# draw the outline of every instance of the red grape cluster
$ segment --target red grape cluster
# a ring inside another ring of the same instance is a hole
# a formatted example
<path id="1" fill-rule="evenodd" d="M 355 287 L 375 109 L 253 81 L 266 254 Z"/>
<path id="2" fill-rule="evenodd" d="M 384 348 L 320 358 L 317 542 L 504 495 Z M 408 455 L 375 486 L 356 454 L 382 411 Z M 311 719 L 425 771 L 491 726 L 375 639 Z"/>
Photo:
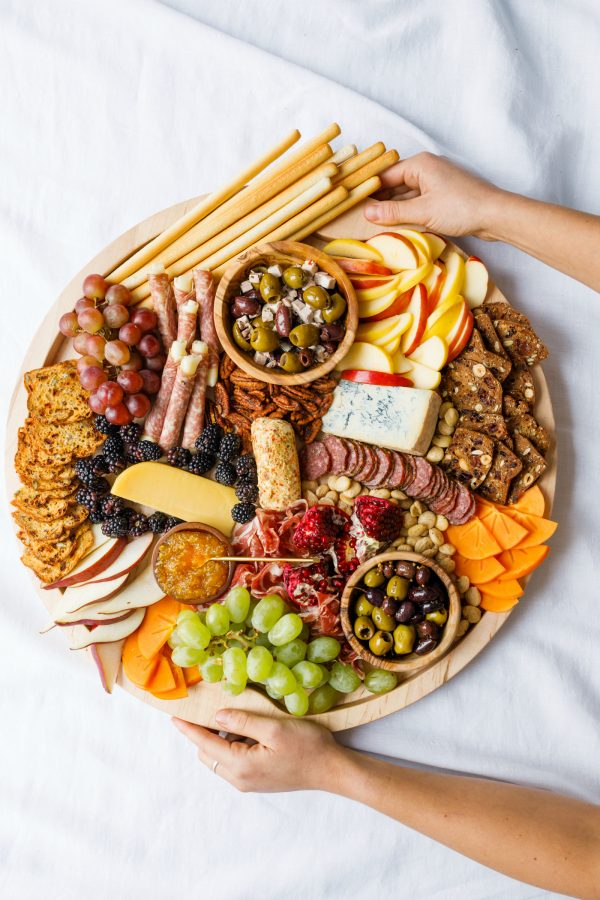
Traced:
<path id="1" fill-rule="evenodd" d="M 156 334 L 157 318 L 154 311 L 144 308 L 129 309 L 132 299 L 129 290 L 122 284 L 109 284 L 100 274 L 87 275 L 83 283 L 83 295 L 77 302 L 73 311 L 64 314 L 59 320 L 59 328 L 62 334 L 73 339 L 74 350 L 82 356 L 77 363 L 80 383 L 85 390 L 91 392 L 88 402 L 94 413 L 103 414 L 112 425 L 127 425 L 135 418 L 145 418 L 151 407 L 149 396 L 156 394 L 160 387 L 160 374 L 164 366 L 165 358 L 160 339 Z"/>

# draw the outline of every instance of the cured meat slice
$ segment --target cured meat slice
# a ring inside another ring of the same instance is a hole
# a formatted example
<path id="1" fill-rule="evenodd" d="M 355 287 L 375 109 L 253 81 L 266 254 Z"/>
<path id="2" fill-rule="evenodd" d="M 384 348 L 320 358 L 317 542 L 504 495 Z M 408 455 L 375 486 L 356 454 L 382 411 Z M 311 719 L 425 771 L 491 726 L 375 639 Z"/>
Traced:
<path id="1" fill-rule="evenodd" d="M 178 308 L 177 319 L 177 341 L 183 341 L 187 349 L 190 348 L 195 337 L 196 332 L 198 308 L 198 303 L 193 299 L 184 301 Z"/>
<path id="2" fill-rule="evenodd" d="M 388 478 L 386 485 L 390 490 L 399 489 L 404 481 L 405 473 L 406 469 L 403 455 L 397 452 L 393 452 L 394 462 L 394 466 Z"/>
<path id="3" fill-rule="evenodd" d="M 165 348 L 170 347 L 177 337 L 176 305 L 172 286 L 167 274 L 162 266 L 156 266 L 155 270 L 151 267 L 148 273 L 148 284 L 157 319 L 158 329 Z"/>
<path id="4" fill-rule="evenodd" d="M 196 299 L 195 291 L 192 274 L 190 274 L 179 276 L 174 278 L 173 283 L 173 291 L 177 309 L 179 310 L 180 306 L 187 301 Z"/>
<path id="5" fill-rule="evenodd" d="M 332 471 L 332 461 L 328 449 L 324 443 L 320 441 L 316 441 L 303 447 L 300 454 L 300 460 L 302 476 L 303 480 L 316 480 L 322 476 Z"/>
<path id="6" fill-rule="evenodd" d="M 384 483 L 394 464 L 393 458 L 391 452 L 381 448 L 375 448 L 375 452 L 378 462 L 373 474 L 364 484 L 369 487 L 379 487 Z"/>
<path id="7" fill-rule="evenodd" d="M 463 524 L 471 518 L 475 511 L 476 503 L 473 495 L 466 486 L 457 483 L 457 493 L 456 500 L 452 509 L 445 514 L 451 524 Z"/>
<path id="8" fill-rule="evenodd" d="M 430 483 L 427 489 L 427 494 L 423 497 L 424 501 L 428 503 L 437 499 L 441 493 L 444 487 L 448 484 L 448 479 L 438 465 L 433 465 L 433 475 Z"/>
<path id="9" fill-rule="evenodd" d="M 346 464 L 346 470 L 344 474 L 351 478 L 356 470 L 356 465 L 358 461 L 358 450 L 355 442 L 347 439 L 343 439 L 345 445 L 346 445 L 348 453 Z"/>
<path id="10" fill-rule="evenodd" d="M 421 499 L 427 495 L 430 484 L 433 478 L 433 466 L 423 457 L 415 457 L 416 475 L 410 487 L 410 496 Z"/>
<path id="11" fill-rule="evenodd" d="M 366 449 L 366 445 L 362 443 L 357 441 L 352 441 L 355 445 L 357 452 L 357 459 L 354 472 L 353 473 L 353 478 L 357 480 L 357 475 L 363 468 L 365 464 L 367 457 Z"/>
<path id="12" fill-rule="evenodd" d="M 363 484 L 365 484 L 370 478 L 374 472 L 376 467 L 378 464 L 378 459 L 375 452 L 375 449 L 365 444 L 366 457 L 365 455 L 365 461 L 362 468 L 356 474 L 356 480 Z"/>
<path id="13" fill-rule="evenodd" d="M 199 327 L 201 339 L 209 345 L 209 384 L 214 385 L 218 376 L 218 365 L 221 348 L 214 323 L 214 309 L 215 283 L 211 272 L 197 267 L 193 272 L 193 278 L 195 289 L 196 299 L 199 305 Z"/>
<path id="14" fill-rule="evenodd" d="M 171 346 L 161 377 L 161 383 L 159 391 L 154 400 L 151 410 L 144 423 L 144 433 L 150 440 L 159 441 L 177 373 L 178 364 L 185 354 L 185 347 L 175 341 Z"/>
<path id="15" fill-rule="evenodd" d="M 403 482 L 401 488 L 408 496 L 412 496 L 410 489 L 416 476 L 416 470 L 415 457 L 409 454 L 403 454 L 405 465 L 405 477 Z"/>
<path id="16" fill-rule="evenodd" d="M 438 514 L 447 516 L 452 510 L 458 498 L 458 483 L 453 481 L 448 481 L 447 487 L 445 487 L 439 497 L 429 504 L 431 510 Z"/>
<path id="17" fill-rule="evenodd" d="M 347 446 L 342 438 L 332 435 L 327 435 L 323 442 L 329 453 L 331 461 L 331 472 L 336 475 L 344 474 L 347 466 L 347 460 L 349 455 Z"/>
<path id="18" fill-rule="evenodd" d="M 193 389 L 196 373 L 201 357 L 189 355 L 183 358 L 177 368 L 175 380 L 169 401 L 159 441 L 160 445 L 164 450 L 168 450 L 176 446 L 186 414 Z"/>
<path id="19" fill-rule="evenodd" d="M 205 344 L 196 370 L 193 387 L 185 417 L 183 433 L 181 444 L 186 449 L 193 449 L 196 441 L 203 429 L 204 423 L 206 391 L 208 366 L 208 349 Z"/>

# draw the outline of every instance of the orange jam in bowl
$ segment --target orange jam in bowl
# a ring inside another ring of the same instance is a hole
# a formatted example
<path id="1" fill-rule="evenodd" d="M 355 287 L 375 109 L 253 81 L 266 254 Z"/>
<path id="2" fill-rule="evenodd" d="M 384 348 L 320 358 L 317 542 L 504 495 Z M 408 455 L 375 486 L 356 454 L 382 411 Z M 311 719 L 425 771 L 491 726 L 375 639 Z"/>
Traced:
<path id="1" fill-rule="evenodd" d="M 177 527 L 163 538 L 156 547 L 154 562 L 154 574 L 159 585 L 166 594 L 179 601 L 198 605 L 217 597 L 225 590 L 230 579 L 230 563 L 216 560 L 212 557 L 229 555 L 230 547 L 225 538 L 215 531 L 198 528 L 181 528 Z"/>

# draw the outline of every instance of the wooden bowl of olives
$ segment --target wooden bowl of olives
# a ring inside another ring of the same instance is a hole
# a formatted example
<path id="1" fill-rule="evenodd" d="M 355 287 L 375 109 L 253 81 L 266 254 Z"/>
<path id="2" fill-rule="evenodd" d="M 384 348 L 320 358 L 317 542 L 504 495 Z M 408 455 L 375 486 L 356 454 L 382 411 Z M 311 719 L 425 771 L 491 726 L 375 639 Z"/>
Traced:
<path id="1" fill-rule="evenodd" d="M 358 323 L 358 303 L 350 279 L 331 257 L 316 248 L 296 242 L 284 241 L 263 244 L 248 249 L 238 256 L 227 269 L 218 286 L 214 307 L 215 328 L 224 350 L 242 370 L 260 381 L 281 385 L 305 384 L 316 380 L 330 372 L 347 353 L 354 340 Z"/>
<path id="2" fill-rule="evenodd" d="M 408 673 L 428 665 L 442 657 L 451 647 L 455 639 L 461 615 L 460 597 L 453 581 L 443 569 L 430 559 L 420 554 L 406 551 L 392 551 L 375 556 L 364 563 L 356 570 L 348 581 L 341 599 L 341 623 L 347 640 L 360 657 L 371 665 L 398 673 Z"/>

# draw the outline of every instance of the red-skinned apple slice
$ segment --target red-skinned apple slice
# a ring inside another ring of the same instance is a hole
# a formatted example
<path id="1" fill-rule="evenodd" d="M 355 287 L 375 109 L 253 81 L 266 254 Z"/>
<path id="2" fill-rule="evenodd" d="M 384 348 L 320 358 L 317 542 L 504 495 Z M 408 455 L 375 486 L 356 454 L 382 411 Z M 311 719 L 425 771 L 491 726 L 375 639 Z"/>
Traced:
<path id="1" fill-rule="evenodd" d="M 445 250 L 447 243 L 445 239 L 436 233 L 428 232 L 424 232 L 423 236 L 428 242 L 430 250 L 430 256 L 432 260 L 437 260 Z"/>
<path id="2" fill-rule="evenodd" d="M 407 375 L 413 382 L 414 387 L 427 390 L 435 390 L 441 382 L 441 373 L 419 363 L 414 362 L 411 368 Z"/>
<path id="3" fill-rule="evenodd" d="M 419 265 L 426 261 L 431 261 L 431 255 L 429 242 L 423 233 L 412 229 L 407 229 L 401 228 L 397 233 L 411 242 L 417 251 L 419 258 Z"/>
<path id="4" fill-rule="evenodd" d="M 360 304 L 380 298 L 392 291 L 395 291 L 398 287 L 400 283 L 400 276 L 397 276 L 389 281 L 385 281 L 382 285 L 376 286 L 371 286 L 365 289 L 356 291 L 357 300 L 358 300 Z"/>
<path id="5" fill-rule="evenodd" d="M 70 644 L 70 650 L 82 649 L 91 645 L 112 642 L 125 638 L 139 627 L 145 615 L 145 609 L 135 609 L 127 616 L 111 624 L 100 625 L 91 629 L 85 626 L 78 625 L 73 628 Z"/>
<path id="6" fill-rule="evenodd" d="M 428 316 L 426 330 L 425 340 L 435 334 L 439 335 L 445 339 L 453 326 L 459 313 L 461 308 L 466 305 L 464 299 L 459 295 L 455 295 L 438 304 L 432 313 Z M 448 312 L 455 307 L 456 318 L 450 319 L 446 318 Z M 443 319 L 445 327 L 440 330 L 437 323 Z"/>
<path id="7" fill-rule="evenodd" d="M 403 292 L 397 295 L 390 306 L 385 308 L 381 311 L 369 316 L 362 315 L 359 310 L 361 320 L 372 322 L 382 321 L 387 318 L 399 315 L 406 312 L 413 292 L 411 288 L 411 290 Z"/>
<path id="8" fill-rule="evenodd" d="M 398 374 L 392 374 L 367 370 L 344 370 L 341 376 L 342 380 L 346 380 L 357 383 L 386 386 L 404 387 L 408 387 L 412 386 L 412 380 Z"/>
<path id="9" fill-rule="evenodd" d="M 376 276 L 392 276 L 394 272 L 387 266 L 374 260 L 357 259 L 342 257 L 336 257 L 335 261 L 344 271 L 351 275 Z"/>
<path id="10" fill-rule="evenodd" d="M 61 588 L 67 588 L 87 581 L 96 577 L 107 570 L 118 558 L 125 548 L 127 541 L 123 538 L 111 538 L 104 544 L 97 548 L 85 557 L 72 571 L 69 575 L 55 582 L 44 586 L 44 589 Z"/>
<path id="11" fill-rule="evenodd" d="M 366 243 L 352 238 L 340 238 L 332 241 L 323 248 L 323 252 L 334 257 L 340 257 L 367 260 L 382 264 L 386 264 L 380 251 Z"/>
<path id="12" fill-rule="evenodd" d="M 98 583 L 112 580 L 124 574 L 128 574 L 145 556 L 149 550 L 153 542 L 154 537 L 153 533 L 149 532 L 128 543 L 117 559 L 105 570 L 82 583 L 72 586 L 77 590 L 81 589 L 85 584 Z"/>
<path id="13" fill-rule="evenodd" d="M 394 276 L 389 277 L 381 276 L 368 276 L 365 275 L 361 276 L 351 277 L 351 282 L 355 290 L 360 290 L 380 286 L 385 284 L 392 285 Z"/>
<path id="14" fill-rule="evenodd" d="M 468 258 L 465 267 L 464 283 L 462 292 L 471 309 L 476 308 L 483 304 L 487 294 L 489 277 L 488 272 L 485 266 L 479 258 L 473 256 Z"/>
<path id="15" fill-rule="evenodd" d="M 445 340 L 438 336 L 433 336 L 419 345 L 410 356 L 409 360 L 426 366 L 437 371 L 441 371 L 448 359 L 448 346 Z"/>
<path id="16" fill-rule="evenodd" d="M 438 302 L 442 286 L 446 276 L 446 270 L 444 262 L 440 260 L 434 266 L 432 273 L 424 280 L 428 293 L 428 316 L 434 310 Z"/>
<path id="17" fill-rule="evenodd" d="M 467 309 L 467 315 L 462 330 L 449 347 L 448 362 L 452 361 L 461 353 L 468 343 L 470 339 L 474 325 L 474 318 L 471 311 Z"/>
<path id="18" fill-rule="evenodd" d="M 384 232 L 369 239 L 366 243 L 380 254 L 384 263 L 390 267 L 394 272 L 400 272 L 406 269 L 416 268 L 419 264 L 419 255 L 414 245 L 406 238 L 399 234 L 392 232 Z"/>
<path id="19" fill-rule="evenodd" d="M 422 283 L 417 285 L 414 289 L 408 306 L 406 312 L 411 313 L 413 317 L 410 327 L 404 333 L 401 340 L 400 347 L 401 352 L 407 357 L 418 347 L 427 324 L 427 307 L 428 303 L 427 292 L 425 287 Z"/>
<path id="20" fill-rule="evenodd" d="M 96 619 L 82 618 L 76 619 L 69 622 L 60 622 L 52 623 L 60 627 L 66 627 L 78 625 L 83 625 L 89 628 L 95 627 L 101 624 L 112 624 L 116 622 L 119 622 L 130 616 L 132 610 L 122 611 L 121 615 L 119 615 L 104 619 L 100 621 Z"/>
<path id="21" fill-rule="evenodd" d="M 465 264 L 462 256 L 453 250 L 448 253 L 445 260 L 446 266 L 446 275 L 440 291 L 439 298 L 436 305 L 441 305 L 444 301 L 460 294 L 464 282 Z"/>
<path id="22" fill-rule="evenodd" d="M 395 306 L 395 302 L 398 295 L 396 290 L 393 290 L 376 299 L 359 302 L 358 307 L 358 315 L 361 320 L 373 319 L 377 317 L 386 318 L 392 315 L 392 310 Z M 385 315 L 381 316 L 382 312 Z"/>

